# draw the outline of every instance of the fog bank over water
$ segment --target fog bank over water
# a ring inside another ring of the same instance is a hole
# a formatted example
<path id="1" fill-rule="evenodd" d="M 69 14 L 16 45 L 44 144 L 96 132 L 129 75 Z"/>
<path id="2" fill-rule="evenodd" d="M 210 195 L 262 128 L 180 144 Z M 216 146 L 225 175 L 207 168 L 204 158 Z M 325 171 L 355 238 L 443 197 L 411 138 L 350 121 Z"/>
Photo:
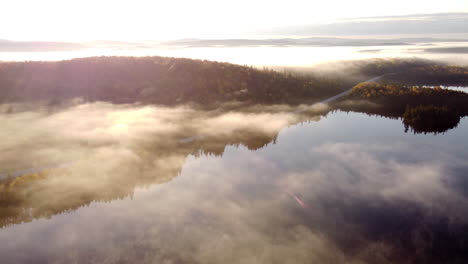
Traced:
<path id="1" fill-rule="evenodd" d="M 1 183 L 2 201 L 9 205 L 2 208 L 0 240 L 3 246 L 0 250 L 4 263 L 27 263 L 60 261 L 73 262 L 94 261 L 102 263 L 132 262 L 137 259 L 140 263 L 169 262 L 194 263 L 308 263 L 312 261 L 323 263 L 414 263 L 421 261 L 434 262 L 447 260 L 443 250 L 451 250 L 451 256 L 463 257 L 462 241 L 468 224 L 468 204 L 463 173 L 467 168 L 465 163 L 467 122 L 463 120 L 458 128 L 443 135 L 415 135 L 403 132 L 401 121 L 353 113 L 335 112 L 323 117 L 291 114 L 286 106 L 253 107 L 244 111 L 202 111 L 186 106 L 176 108 L 96 103 L 78 105 L 57 111 L 23 112 L 1 115 L 2 137 L 10 139 L 1 143 L 1 168 L 11 166 L 11 170 L 48 163 L 72 162 L 67 166 Z M 179 140 L 195 135 L 203 136 L 185 143 Z M 22 254 L 17 248 L 29 249 L 27 255 Z M 431 239 L 444 242 L 434 245 Z"/>
<path id="2" fill-rule="evenodd" d="M 176 1 L 126 0 L 113 1 L 7 0 L 1 3 L 0 79 L 0 264 L 335 264 L 468 264 L 468 0 L 402 0 L 252 1 L 180 0 Z"/>
<path id="3" fill-rule="evenodd" d="M 252 112 L 259 109 L 254 106 L 243 110 L 246 112 L 225 112 L 217 110 L 209 111 L 197 110 L 188 106 L 168 107 L 128 105 L 115 105 L 108 103 L 97 103 L 73 105 L 61 110 L 51 110 L 48 106 L 39 111 L 26 108 L 16 113 L 4 114 L 0 115 L 2 126 L 0 136 L 11 139 L 0 142 L 0 148 L 5 153 L 0 160 L 1 169 L 6 172 L 41 164 L 77 161 L 94 153 L 106 152 L 110 153 L 122 151 L 132 156 L 133 148 L 150 142 L 155 145 L 162 144 L 177 144 L 179 140 L 197 135 L 209 138 L 216 137 L 228 137 L 233 133 L 252 132 L 267 135 L 275 134 L 284 127 L 298 121 L 301 117 L 284 111 L 291 111 L 289 106 L 270 106 L 259 112 Z M 3 105 L 2 109 L 11 109 L 12 105 Z M 22 108 L 16 105 L 17 110 Z"/>

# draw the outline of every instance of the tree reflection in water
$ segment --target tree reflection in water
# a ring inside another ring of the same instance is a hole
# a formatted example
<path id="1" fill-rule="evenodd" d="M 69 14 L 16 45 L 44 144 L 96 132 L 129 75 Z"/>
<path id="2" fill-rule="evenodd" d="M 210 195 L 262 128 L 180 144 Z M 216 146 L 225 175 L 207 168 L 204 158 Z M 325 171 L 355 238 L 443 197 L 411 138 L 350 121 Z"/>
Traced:
<path id="1" fill-rule="evenodd" d="M 440 154 L 428 154 L 433 145 L 414 146 L 411 141 L 400 143 L 391 138 L 378 144 L 370 142 L 359 142 L 350 126 L 334 123 L 327 131 L 327 123 L 340 113 L 330 113 L 320 122 L 321 116 L 314 113 L 300 115 L 284 113 L 284 108 L 275 113 L 229 112 L 194 113 L 186 109 L 136 108 L 116 108 L 106 105 L 88 105 L 70 109 L 64 112 L 41 116 L 36 123 L 30 123 L 31 133 L 21 132 L 13 143 L 2 143 L 2 149 L 15 158 L 16 167 L 11 164 L 12 159 L 2 155 L 1 164 L 10 166 L 10 171 L 30 163 L 32 158 L 42 162 L 51 158 L 56 162 L 74 160 L 69 166 L 47 169 L 1 181 L 0 239 L 31 247 L 30 259 L 19 257 L 8 243 L 0 251 L 8 263 L 21 259 L 26 263 L 58 261 L 132 262 L 217 263 L 224 261 L 235 263 L 281 262 L 304 263 L 312 260 L 323 263 L 434 263 L 462 261 L 468 257 L 465 241 L 468 223 L 466 195 L 454 189 L 467 169 L 463 158 L 439 147 Z M 12 131 L 28 122 L 27 112 L 2 118 Z M 365 121 L 357 113 L 358 118 L 353 127 L 368 136 L 377 133 L 369 129 L 378 118 Z M 48 239 L 52 245 L 66 245 L 53 252 L 36 244 L 35 249 L 30 243 L 35 239 Z M 67 121 L 85 114 L 93 113 L 94 121 Z M 40 232 L 41 227 L 49 223 L 56 238 Z M 94 227 L 88 239 L 69 238 Z M 58 221 L 64 218 L 71 224 L 60 234 Z M 337 140 L 336 133 L 349 132 L 349 142 Z M 19 232 L 31 242 L 9 236 L 9 232 Z M 191 141 L 180 141 L 195 135 L 204 135 Z M 303 137 L 293 131 L 303 131 L 309 136 Z M 431 133 L 435 128 L 432 123 L 426 130 Z M 385 115 L 400 118 L 389 111 Z M 84 129 L 89 126 L 96 127 L 95 131 Z M 297 199 L 308 206 L 297 205 Z M 376 113 L 355 108 L 368 114 Z M 91 250 L 82 243 L 96 248 Z"/>

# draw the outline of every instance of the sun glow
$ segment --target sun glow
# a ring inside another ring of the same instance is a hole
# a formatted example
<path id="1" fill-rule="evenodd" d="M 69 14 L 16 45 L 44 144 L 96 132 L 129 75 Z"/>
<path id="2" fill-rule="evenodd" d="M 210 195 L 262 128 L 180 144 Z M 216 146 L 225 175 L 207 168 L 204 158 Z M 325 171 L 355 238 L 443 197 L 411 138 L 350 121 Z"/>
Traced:
<path id="1" fill-rule="evenodd" d="M 452 54 L 431 54 L 423 53 L 425 46 L 412 45 L 410 50 L 405 46 L 372 46 L 370 51 L 368 47 L 282 47 L 264 46 L 256 47 L 194 48 L 176 48 L 140 49 L 107 49 L 103 48 L 85 49 L 74 51 L 36 52 L 0 52 L 0 61 L 26 61 L 30 60 L 37 61 L 55 61 L 76 58 L 98 56 L 157 56 L 178 57 L 226 62 L 244 65 L 265 66 L 307 66 L 339 60 L 350 60 L 374 58 L 405 57 L 423 56 L 430 59 L 438 59 L 457 62 L 461 59 Z M 443 47 L 444 44 L 433 45 Z M 467 61 L 460 61 L 461 65 Z"/>
<path id="2" fill-rule="evenodd" d="M 46 0 L 40 1 L 28 0 L 2 1 L 0 13 L 0 24 L 3 25 L 1 38 L 16 40 L 47 40 L 66 41 L 113 40 L 132 40 L 192 38 L 218 38 L 254 36 L 263 31 L 278 27 L 319 23 L 345 18 L 443 12 L 468 12 L 468 2 L 464 0 L 446 0 L 441 8 L 440 1 L 432 0 L 419 0 L 411 1 L 397 0 L 386 3 L 368 0 L 346 1 L 336 0 L 322 1 L 292 0 L 287 2 L 262 0 L 254 1 L 241 0 L 232 2 L 210 0 L 192 1 L 161 1 L 139 0 L 132 1 L 112 0 L 95 1 L 90 0 L 74 1 Z"/>

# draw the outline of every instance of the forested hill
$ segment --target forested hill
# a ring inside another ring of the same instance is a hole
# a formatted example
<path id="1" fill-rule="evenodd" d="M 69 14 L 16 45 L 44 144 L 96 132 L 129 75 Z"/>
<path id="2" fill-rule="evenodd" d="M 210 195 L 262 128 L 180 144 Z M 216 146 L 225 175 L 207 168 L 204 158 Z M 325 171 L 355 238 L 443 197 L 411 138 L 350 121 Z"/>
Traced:
<path id="1" fill-rule="evenodd" d="M 416 133 L 439 133 L 444 132 L 457 126 L 462 117 L 468 116 L 468 94 L 464 92 L 445 89 L 439 87 L 431 88 L 426 88 L 387 83 L 382 84 L 369 82 L 357 85 L 353 88 L 351 93 L 345 98 L 347 99 L 336 104 L 336 108 L 346 111 L 354 111 L 367 113 L 381 115 L 393 118 L 402 118 L 404 124 L 407 130 L 410 128 Z"/>
<path id="2" fill-rule="evenodd" d="M 347 63 L 353 64 L 357 73 L 366 76 L 378 76 L 383 74 L 387 74 L 385 79 L 390 82 L 394 82 L 409 85 L 429 85 L 436 86 L 440 85 L 455 86 L 464 86 L 468 85 L 468 67 L 450 65 L 440 62 L 421 59 L 374 59 Z"/>
<path id="3" fill-rule="evenodd" d="M 79 97 L 89 101 L 105 101 L 117 103 L 140 103 L 173 104 L 191 102 L 203 104 L 231 101 L 243 101 L 259 103 L 296 103 L 306 100 L 316 100 L 333 95 L 345 89 L 348 84 L 328 78 L 316 78 L 309 76 L 300 76 L 268 70 L 261 70 L 250 67 L 218 62 L 176 58 L 156 57 L 94 57 L 55 62 L 8 62 L 0 63 L 0 103 L 13 102 L 45 101 L 51 103 L 59 103 L 64 100 Z"/>

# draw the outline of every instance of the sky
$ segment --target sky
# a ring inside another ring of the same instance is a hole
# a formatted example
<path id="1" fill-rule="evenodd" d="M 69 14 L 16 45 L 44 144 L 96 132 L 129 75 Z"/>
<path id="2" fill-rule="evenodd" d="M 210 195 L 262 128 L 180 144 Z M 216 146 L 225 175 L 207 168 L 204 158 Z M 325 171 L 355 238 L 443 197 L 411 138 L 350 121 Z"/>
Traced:
<path id="1" fill-rule="evenodd" d="M 316 29 L 319 27 L 345 23 L 352 24 L 361 23 L 363 18 L 372 17 L 368 23 L 377 17 L 385 16 L 384 20 L 392 20 L 396 16 L 402 16 L 407 21 L 424 19 L 420 16 L 411 17 L 407 15 L 421 14 L 460 13 L 468 12 L 468 0 L 397 0 L 387 1 L 365 0 L 328 0 L 324 1 L 302 0 L 277 1 L 273 0 L 244 0 L 230 1 L 208 0 L 183 0 L 161 1 L 139 0 L 126 1 L 122 0 L 85 0 L 77 1 L 55 0 L 4 0 L 1 5 L 0 14 L 0 39 L 23 41 L 31 40 L 40 41 L 69 41 L 115 40 L 122 41 L 165 40 L 188 38 L 241 38 L 318 34 L 340 34 L 335 30 Z M 446 27 L 459 28 L 467 21 L 466 16 L 461 20 L 457 20 L 458 26 L 451 26 L 449 21 Z M 310 32 L 308 28 L 315 29 Z"/>

